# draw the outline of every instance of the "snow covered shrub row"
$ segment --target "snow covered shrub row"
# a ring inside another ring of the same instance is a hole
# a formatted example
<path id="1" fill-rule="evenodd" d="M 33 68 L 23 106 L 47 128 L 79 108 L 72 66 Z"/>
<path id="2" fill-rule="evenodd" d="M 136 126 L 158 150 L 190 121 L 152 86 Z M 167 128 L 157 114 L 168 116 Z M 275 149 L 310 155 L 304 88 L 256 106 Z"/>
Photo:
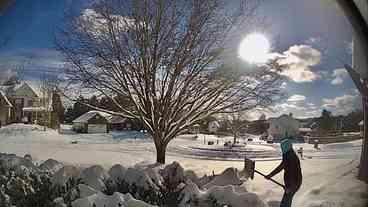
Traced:
<path id="1" fill-rule="evenodd" d="M 51 179 L 51 174 L 47 171 L 43 171 L 32 163 L 31 158 L 23 158 L 10 154 L 0 154 L 0 206 L 8 207 L 13 206 L 26 207 L 30 206 L 39 207 L 51 207 L 55 206 L 54 199 L 60 197 L 62 197 L 70 206 L 72 201 L 78 197 L 75 188 L 78 183 L 74 178 L 70 178 L 66 183 L 66 185 L 53 185 Z"/>
<path id="2" fill-rule="evenodd" d="M 76 207 L 148 207 L 152 206 L 173 207 L 218 207 L 222 206 L 233 207 L 265 207 L 264 203 L 255 194 L 247 192 L 240 179 L 237 170 L 233 168 L 226 169 L 222 174 L 215 176 L 204 176 L 200 178 L 192 171 L 185 171 L 177 162 L 167 165 L 152 164 L 154 165 L 140 164 L 133 167 L 126 168 L 120 165 L 115 165 L 107 171 L 102 167 L 97 165 L 82 169 L 72 166 L 65 166 L 55 160 L 48 160 L 36 167 L 29 158 L 23 158 L 12 155 L 0 154 L 0 206 L 9 206 Z"/>

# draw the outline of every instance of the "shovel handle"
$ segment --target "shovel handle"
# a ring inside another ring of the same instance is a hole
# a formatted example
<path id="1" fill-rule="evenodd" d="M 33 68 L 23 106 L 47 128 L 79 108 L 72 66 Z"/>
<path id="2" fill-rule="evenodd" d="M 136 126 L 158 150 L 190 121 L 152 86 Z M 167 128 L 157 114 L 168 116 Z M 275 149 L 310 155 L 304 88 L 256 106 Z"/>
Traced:
<path id="1" fill-rule="evenodd" d="M 285 189 L 285 186 L 282 184 L 271 178 L 269 180 L 280 186 L 284 189 Z M 263 176 L 264 177 L 266 177 L 266 175 L 261 172 L 260 172 L 256 170 L 255 171 L 255 172 Z"/>

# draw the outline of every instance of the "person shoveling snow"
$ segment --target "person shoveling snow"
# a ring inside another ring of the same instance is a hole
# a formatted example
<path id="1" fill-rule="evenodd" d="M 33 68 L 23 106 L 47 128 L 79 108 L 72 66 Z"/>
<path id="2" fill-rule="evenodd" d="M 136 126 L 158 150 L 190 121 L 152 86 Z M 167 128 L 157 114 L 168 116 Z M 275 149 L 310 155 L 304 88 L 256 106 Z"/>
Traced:
<path id="1" fill-rule="evenodd" d="M 291 207 L 293 197 L 300 187 L 302 183 L 302 175 L 300 165 L 300 161 L 297 155 L 294 151 L 292 147 L 291 141 L 289 139 L 285 139 L 281 141 L 282 157 L 282 162 L 268 175 L 264 177 L 267 179 L 271 179 L 275 175 L 284 170 L 284 181 L 285 185 L 283 197 L 279 207 Z"/>

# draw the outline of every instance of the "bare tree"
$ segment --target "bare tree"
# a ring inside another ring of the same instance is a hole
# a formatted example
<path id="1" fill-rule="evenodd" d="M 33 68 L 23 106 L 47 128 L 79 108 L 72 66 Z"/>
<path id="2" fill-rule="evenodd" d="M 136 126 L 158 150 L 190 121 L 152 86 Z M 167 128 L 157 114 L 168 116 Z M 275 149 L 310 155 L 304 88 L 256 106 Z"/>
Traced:
<path id="1" fill-rule="evenodd" d="M 69 63 L 66 72 L 69 85 L 84 90 L 91 90 L 110 99 L 119 108 L 115 112 L 90 105 L 91 108 L 112 114 L 141 120 L 153 139 L 157 154 L 157 162 L 164 163 L 166 148 L 170 141 L 199 120 L 214 114 L 226 112 L 232 107 L 242 111 L 271 104 L 275 98 L 279 98 L 281 80 L 278 71 L 281 67 L 274 61 L 260 66 L 240 65 L 235 54 L 237 44 L 247 28 L 254 22 L 254 12 L 258 2 L 247 0 L 239 0 L 240 4 L 228 6 L 229 1 L 221 0 L 205 1 L 199 0 L 179 1 L 157 0 L 134 0 L 130 1 L 116 0 L 102 0 L 79 16 L 69 21 L 56 37 L 56 45 Z M 133 104 L 133 109 L 124 108 L 115 100 L 117 96 L 128 97 Z"/>
<path id="2" fill-rule="evenodd" d="M 237 144 L 236 143 L 241 131 L 247 128 L 247 127 L 249 123 L 247 120 L 247 115 L 245 111 L 237 111 L 236 109 L 232 108 L 230 109 L 230 113 L 227 113 L 223 115 L 223 118 L 226 124 L 230 130 L 233 136 L 233 144 Z"/>

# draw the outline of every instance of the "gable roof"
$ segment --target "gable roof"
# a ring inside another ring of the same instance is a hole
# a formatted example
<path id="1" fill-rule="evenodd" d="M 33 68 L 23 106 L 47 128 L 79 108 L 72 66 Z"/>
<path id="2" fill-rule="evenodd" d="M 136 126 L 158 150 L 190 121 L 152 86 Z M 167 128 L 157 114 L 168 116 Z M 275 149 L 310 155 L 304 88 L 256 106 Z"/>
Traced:
<path id="1" fill-rule="evenodd" d="M 35 91 L 27 82 L 22 82 L 24 83 L 15 86 L 14 89 L 13 95 L 17 96 L 18 95 L 27 95 L 27 94 L 23 94 L 21 93 L 28 90 L 31 94 L 28 95 L 30 95 L 34 97 L 39 97 L 37 93 Z"/>
<path id="2" fill-rule="evenodd" d="M 73 123 L 86 123 L 91 119 L 97 115 L 99 115 L 105 118 L 106 119 L 108 119 L 111 115 L 104 112 L 96 111 L 91 111 L 87 112 L 83 114 L 74 120 L 73 119 Z"/>
<path id="3" fill-rule="evenodd" d="M 14 107 L 13 106 L 6 96 L 3 91 L 0 90 L 0 99 L 3 99 L 5 101 L 6 105 L 6 106 L 10 107 Z"/>
<path id="4" fill-rule="evenodd" d="M 127 119 L 123 117 L 119 116 L 115 116 L 104 112 L 93 110 L 85 113 L 74 120 L 73 123 L 86 123 L 96 115 L 98 114 L 106 119 L 108 123 L 115 124 L 125 123 Z"/>

